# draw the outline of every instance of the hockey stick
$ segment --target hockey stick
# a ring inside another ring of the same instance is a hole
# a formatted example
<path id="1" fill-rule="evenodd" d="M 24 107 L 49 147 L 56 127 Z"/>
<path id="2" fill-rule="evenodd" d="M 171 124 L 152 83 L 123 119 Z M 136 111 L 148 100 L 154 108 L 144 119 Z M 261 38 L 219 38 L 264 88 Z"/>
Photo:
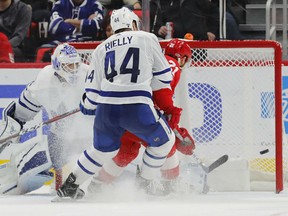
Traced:
<path id="1" fill-rule="evenodd" d="M 217 168 L 226 162 L 227 162 L 228 158 L 228 155 L 226 154 L 224 155 L 223 155 L 216 160 L 211 164 L 209 166 L 205 166 L 202 162 L 199 163 L 207 174 L 211 172 L 215 169 Z M 194 155 L 193 153 L 192 157 Z"/>
<path id="2" fill-rule="evenodd" d="M 79 107 L 78 109 L 77 107 L 76 109 L 69 111 L 60 115 L 54 117 L 44 122 L 42 122 L 30 128 L 20 130 L 20 131 L 14 134 L 2 139 L 0 139 L 0 145 L 1 145 L 6 142 L 12 139 L 22 135 L 28 132 L 33 131 L 45 125 L 47 125 L 54 122 L 69 116 L 76 113 L 80 111 Z"/>
<path id="3" fill-rule="evenodd" d="M 216 160 L 211 164 L 209 166 L 205 166 L 199 158 L 194 152 L 192 155 L 192 156 L 196 161 L 203 169 L 207 174 L 211 172 L 215 169 L 217 168 L 226 162 L 227 162 L 228 158 L 228 156 L 227 154 L 223 155 Z M 177 130 L 173 130 L 177 138 L 179 138 L 182 142 L 186 143 L 182 136 L 181 135 Z M 187 145 L 190 145 L 190 143 L 187 143 Z"/>

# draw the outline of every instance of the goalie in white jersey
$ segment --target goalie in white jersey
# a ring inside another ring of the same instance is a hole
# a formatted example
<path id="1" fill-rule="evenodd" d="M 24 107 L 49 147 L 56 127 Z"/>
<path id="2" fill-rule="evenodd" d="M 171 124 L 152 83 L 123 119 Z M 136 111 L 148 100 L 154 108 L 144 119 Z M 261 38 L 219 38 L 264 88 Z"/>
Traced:
<path id="1" fill-rule="evenodd" d="M 83 114 L 95 114 L 94 129 L 94 141 L 93 146 L 89 149 L 84 151 L 78 160 L 77 165 L 65 182 L 60 188 L 57 193 L 59 197 L 68 197 L 76 199 L 84 197 L 84 191 L 78 187 L 86 180 L 93 175 L 98 174 L 103 164 L 115 156 L 119 149 L 120 145 L 120 139 L 126 129 L 141 138 L 147 142 L 148 146 L 143 156 L 143 162 L 138 182 L 139 187 L 144 188 L 148 194 L 157 194 L 162 192 L 154 189 L 153 186 L 163 164 L 175 141 L 175 136 L 163 116 L 156 111 L 152 99 L 152 90 L 164 88 L 170 88 L 170 83 L 172 79 L 172 75 L 170 67 L 161 50 L 160 45 L 156 36 L 150 33 L 139 31 L 139 20 L 137 16 L 127 8 L 124 7 L 113 11 L 111 17 L 111 24 L 114 34 L 97 47 L 93 53 L 89 71 L 86 81 L 85 93 L 82 99 L 80 107 Z"/>
<path id="2" fill-rule="evenodd" d="M 8 126 L 4 132 L 0 133 L 1 138 L 14 134 L 22 128 L 25 123 L 33 119 L 40 111 L 45 109 L 48 114 L 49 118 L 51 118 L 76 108 L 79 107 L 79 102 L 84 91 L 84 83 L 86 75 L 88 71 L 88 65 L 81 63 L 81 59 L 77 51 L 73 46 L 66 44 L 60 44 L 55 50 L 51 59 L 51 64 L 43 68 L 39 73 L 34 81 L 27 85 L 17 101 L 13 101 L 3 110 L 3 124 Z M 89 120 L 79 113 L 56 122 L 52 124 L 48 134 L 48 145 L 39 135 L 23 143 L 7 143 L 1 146 L 0 159 L 9 161 L 5 166 L 1 166 L 0 173 L 0 193 L 5 194 L 21 194 L 29 192 L 42 186 L 46 181 L 51 179 L 49 168 L 54 167 L 56 171 L 61 168 L 68 160 L 69 150 L 76 147 L 72 145 L 73 138 L 79 139 L 81 133 L 88 137 L 87 129 L 93 126 L 92 117 L 89 126 Z M 82 152 L 84 147 L 76 153 Z M 81 131 L 81 128 L 85 128 L 85 124 L 87 128 Z M 89 138 L 92 140 L 92 133 Z M 82 127 L 78 127 L 80 123 Z"/>

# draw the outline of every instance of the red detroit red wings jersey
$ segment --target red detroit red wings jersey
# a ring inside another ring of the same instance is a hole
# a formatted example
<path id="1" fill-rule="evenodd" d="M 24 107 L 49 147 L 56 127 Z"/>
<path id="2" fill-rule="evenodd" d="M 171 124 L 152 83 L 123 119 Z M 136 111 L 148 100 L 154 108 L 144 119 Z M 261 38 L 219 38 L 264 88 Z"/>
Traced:
<path id="1" fill-rule="evenodd" d="M 166 58 L 170 66 L 173 78 L 170 84 L 173 94 L 174 92 L 174 91 L 180 79 L 181 71 L 180 65 L 179 64 L 177 60 L 167 55 L 165 55 Z"/>

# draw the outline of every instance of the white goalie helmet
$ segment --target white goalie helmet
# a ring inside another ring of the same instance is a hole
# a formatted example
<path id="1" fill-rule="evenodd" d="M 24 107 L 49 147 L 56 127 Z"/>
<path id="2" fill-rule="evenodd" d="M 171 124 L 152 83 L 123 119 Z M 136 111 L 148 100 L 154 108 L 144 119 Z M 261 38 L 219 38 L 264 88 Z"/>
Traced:
<path id="1" fill-rule="evenodd" d="M 72 85 L 76 84 L 77 80 L 77 75 L 78 69 L 81 63 L 81 58 L 75 48 L 67 43 L 63 43 L 63 44 L 58 45 L 54 51 L 53 55 L 51 57 L 51 63 L 53 67 L 56 71 L 56 73 L 66 80 L 66 82 L 70 83 Z"/>
<path id="2" fill-rule="evenodd" d="M 118 30 L 121 29 L 129 28 L 129 29 L 133 30 L 133 21 L 135 21 L 137 26 L 137 30 L 140 30 L 140 21 L 138 16 L 132 11 L 129 8 L 123 7 L 122 8 L 115 10 L 112 11 L 111 18 L 111 26 L 114 33 Z"/>

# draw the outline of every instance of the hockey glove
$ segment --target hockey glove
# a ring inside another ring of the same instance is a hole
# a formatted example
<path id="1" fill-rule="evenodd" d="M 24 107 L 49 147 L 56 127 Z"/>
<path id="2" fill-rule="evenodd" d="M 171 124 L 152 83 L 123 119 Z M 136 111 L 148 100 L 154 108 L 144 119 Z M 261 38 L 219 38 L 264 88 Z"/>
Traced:
<path id="1" fill-rule="evenodd" d="M 80 111 L 85 115 L 95 115 L 96 109 L 90 109 L 86 107 L 88 106 L 84 103 L 88 103 L 84 101 L 88 100 L 86 94 L 87 93 L 84 93 L 81 100 L 79 107 L 80 107 Z"/>
<path id="2" fill-rule="evenodd" d="M 174 130 L 176 137 L 175 145 L 176 145 L 177 150 L 186 155 L 192 155 L 195 148 L 195 143 L 193 139 L 185 128 L 178 128 Z"/>
<path id="3" fill-rule="evenodd" d="M 20 119 L 15 118 L 16 104 L 16 103 L 17 102 L 13 101 L 11 102 L 10 102 L 8 106 L 4 108 L 3 112 L 2 113 L 3 119 L 4 121 L 8 121 L 8 117 L 10 117 L 15 120 L 15 121 L 19 123 L 20 127 L 20 129 L 22 129 L 24 124 L 27 123 L 19 120 Z"/>
<path id="4" fill-rule="evenodd" d="M 2 119 L 4 120 L 0 121 L 0 137 L 3 138 L 10 137 L 8 136 L 14 135 L 20 132 L 22 128 L 22 126 L 16 120 L 9 116 L 7 116 L 6 120 Z M 16 138 L 10 139 L 7 141 L 9 142 L 5 141 L 5 143 L 13 142 L 11 143 L 16 143 L 18 142 L 20 137 L 18 135 Z M 2 151 L 0 147 L 0 152 Z M 3 144 L 2 147 L 4 146 Z"/>
<path id="5" fill-rule="evenodd" d="M 165 116 L 166 114 L 168 118 L 168 122 L 170 126 L 173 130 L 179 127 L 178 126 L 180 120 L 182 109 L 177 107 L 172 107 L 172 108 L 165 111 Z"/>
<path id="6" fill-rule="evenodd" d="M 171 89 L 167 88 L 163 89 L 162 89 L 155 91 L 153 91 L 153 97 L 155 104 L 160 110 L 164 111 L 164 113 L 167 117 L 168 122 L 171 128 L 174 129 L 177 127 L 180 120 L 182 109 L 174 106 L 173 101 L 173 93 Z"/>

